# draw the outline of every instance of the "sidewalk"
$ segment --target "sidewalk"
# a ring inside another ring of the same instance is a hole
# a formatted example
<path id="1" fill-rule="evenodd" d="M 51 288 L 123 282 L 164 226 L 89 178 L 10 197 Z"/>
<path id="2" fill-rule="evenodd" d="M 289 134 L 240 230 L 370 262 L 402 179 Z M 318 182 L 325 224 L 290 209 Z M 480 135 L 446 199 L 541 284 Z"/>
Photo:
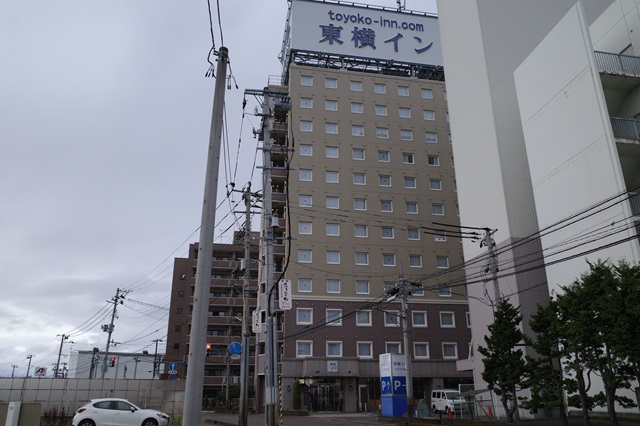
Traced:
<path id="1" fill-rule="evenodd" d="M 320 426 L 333 424 L 340 425 L 379 425 L 377 415 L 370 413 L 337 413 L 333 414 L 311 414 L 307 416 L 285 416 L 282 423 L 287 426 Z M 237 426 L 239 421 L 239 414 L 220 413 L 208 411 L 202 413 L 203 425 L 214 425 Z M 251 414 L 248 418 L 248 426 L 265 426 L 265 414 Z"/>

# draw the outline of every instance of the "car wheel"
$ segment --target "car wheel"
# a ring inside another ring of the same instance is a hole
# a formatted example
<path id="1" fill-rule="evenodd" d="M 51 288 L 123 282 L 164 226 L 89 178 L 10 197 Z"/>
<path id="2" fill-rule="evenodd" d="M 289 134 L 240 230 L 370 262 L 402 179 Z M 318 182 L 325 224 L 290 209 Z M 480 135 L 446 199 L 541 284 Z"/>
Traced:
<path id="1" fill-rule="evenodd" d="M 149 418 L 144 420 L 141 426 L 158 426 L 158 422 L 154 419 Z"/>
<path id="2" fill-rule="evenodd" d="M 86 419 L 88 420 L 83 420 L 78 423 L 78 426 L 95 426 L 95 423 L 91 420 L 90 420 Z"/>

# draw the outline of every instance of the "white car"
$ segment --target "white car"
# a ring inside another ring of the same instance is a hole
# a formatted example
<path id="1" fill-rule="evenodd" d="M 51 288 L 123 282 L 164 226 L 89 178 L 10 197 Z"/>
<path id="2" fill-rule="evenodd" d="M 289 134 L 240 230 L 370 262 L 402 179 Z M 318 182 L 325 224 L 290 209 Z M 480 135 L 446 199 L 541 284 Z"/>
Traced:
<path id="1" fill-rule="evenodd" d="M 149 409 L 143 409 L 124 399 L 114 398 L 105 398 L 101 399 L 93 399 L 81 407 L 77 410 L 72 422 L 72 426 L 167 426 L 169 422 L 169 415 L 160 411 Z"/>

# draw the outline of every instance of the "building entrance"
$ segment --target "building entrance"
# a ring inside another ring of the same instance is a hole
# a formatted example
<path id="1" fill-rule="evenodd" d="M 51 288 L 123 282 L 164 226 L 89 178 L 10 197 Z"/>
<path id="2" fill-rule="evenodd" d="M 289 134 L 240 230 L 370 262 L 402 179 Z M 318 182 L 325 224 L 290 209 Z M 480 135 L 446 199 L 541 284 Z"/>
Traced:
<path id="1" fill-rule="evenodd" d="M 343 411 L 343 395 L 340 382 L 322 383 L 319 381 L 308 385 L 308 407 L 311 412 L 339 412 Z"/>

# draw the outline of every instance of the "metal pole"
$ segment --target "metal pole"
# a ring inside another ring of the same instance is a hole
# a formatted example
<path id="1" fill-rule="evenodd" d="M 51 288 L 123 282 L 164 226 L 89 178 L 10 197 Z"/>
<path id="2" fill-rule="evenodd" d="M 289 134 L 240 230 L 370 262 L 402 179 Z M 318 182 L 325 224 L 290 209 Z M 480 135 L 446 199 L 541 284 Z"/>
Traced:
<path id="1" fill-rule="evenodd" d="M 29 376 L 30 369 L 32 358 L 35 356 L 33 355 L 28 355 L 26 358 L 29 360 L 28 365 L 28 367 L 26 375 L 27 379 Z"/>
<path id="2" fill-rule="evenodd" d="M 215 221 L 215 212 L 217 201 L 217 193 L 224 106 L 225 85 L 227 73 L 228 49 L 221 46 L 218 56 L 218 63 L 216 69 L 216 77 L 209 144 L 201 225 L 193 302 L 193 308 L 184 404 L 183 409 L 183 426 L 200 426 L 201 423 L 205 360 L 205 350 L 208 316 Z"/>
<path id="3" fill-rule="evenodd" d="M 244 193 L 245 209 L 245 236 L 244 241 L 245 247 L 243 299 L 242 343 L 241 362 L 241 373 L 239 412 L 239 426 L 247 426 L 248 418 L 248 389 L 249 367 L 249 358 L 250 352 L 249 343 L 250 311 L 249 304 L 250 294 L 249 290 L 250 284 L 250 268 L 251 246 L 251 183 L 249 183 Z"/>
<path id="4" fill-rule="evenodd" d="M 156 339 L 152 342 L 155 342 L 154 365 L 153 372 L 153 377 L 157 376 L 156 375 L 156 370 L 158 373 L 158 377 L 159 375 L 159 361 L 157 361 L 158 343 L 163 341 L 160 339 Z"/>
<path id="5" fill-rule="evenodd" d="M 60 364 L 61 354 L 63 347 L 64 340 L 68 339 L 70 337 L 62 333 L 61 337 L 61 341 L 55 370 L 55 378 L 59 377 L 58 376 L 59 368 Z"/>
<path id="6" fill-rule="evenodd" d="M 400 280 L 400 287 L 402 292 L 401 305 L 401 324 L 403 335 L 403 349 L 406 361 L 406 377 L 407 399 L 407 415 L 410 420 L 413 414 L 413 397 L 412 374 L 412 367 L 410 343 L 409 339 L 408 320 L 408 307 L 407 302 L 409 291 L 407 287 L 407 283 L 404 279 L 403 273 L 401 273 Z"/>
<path id="7" fill-rule="evenodd" d="M 108 364 L 107 364 L 110 346 L 112 333 L 114 328 L 114 322 L 116 314 L 119 297 L 120 292 L 118 287 L 115 297 L 113 299 L 113 308 L 110 323 L 108 327 L 108 338 L 107 340 L 105 354 L 104 354 L 101 378 L 104 379 L 106 372 L 108 368 Z"/>
<path id="8" fill-rule="evenodd" d="M 501 298 L 497 276 L 498 271 L 497 260 L 497 255 L 495 252 L 495 245 L 493 240 L 492 235 L 491 229 L 485 227 L 485 237 L 483 242 L 489 251 L 488 267 L 492 275 L 492 279 L 494 288 L 494 311 L 498 309 L 498 305 Z"/>
<path id="9" fill-rule="evenodd" d="M 11 377 L 14 378 L 15 369 L 19 366 L 17 365 L 13 364 L 11 365 L 12 369 L 12 373 Z"/>

